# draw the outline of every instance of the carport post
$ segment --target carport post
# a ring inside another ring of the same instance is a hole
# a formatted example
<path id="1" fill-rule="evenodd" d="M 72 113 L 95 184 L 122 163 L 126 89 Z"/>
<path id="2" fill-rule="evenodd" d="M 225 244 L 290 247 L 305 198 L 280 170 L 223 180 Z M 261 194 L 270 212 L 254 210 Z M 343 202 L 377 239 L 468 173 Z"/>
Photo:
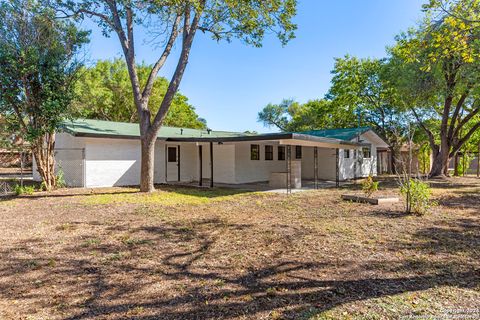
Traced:
<path id="1" fill-rule="evenodd" d="M 199 166 L 200 164 L 199 171 L 199 186 L 202 186 L 203 184 L 203 158 L 202 149 L 202 145 L 199 145 Z"/>
<path id="2" fill-rule="evenodd" d="M 353 183 L 356 184 L 356 180 L 357 164 L 357 156 L 358 152 L 357 149 L 354 149 L 353 152 L 354 163 L 353 172 L 354 170 L 353 175 Z"/>
<path id="3" fill-rule="evenodd" d="M 286 172 L 287 170 L 286 179 L 287 179 L 286 184 L 286 189 L 287 194 L 290 194 L 291 192 L 291 145 L 287 145 L 286 148 Z"/>
<path id="4" fill-rule="evenodd" d="M 336 148 L 336 186 L 338 189 L 339 185 L 339 150 L 340 149 Z"/>
<path id="5" fill-rule="evenodd" d="M 213 188 L 214 184 L 213 179 L 213 142 L 210 142 L 210 188 Z"/>
<path id="6" fill-rule="evenodd" d="M 181 155 L 180 150 L 180 146 L 179 144 L 177 148 L 178 155 L 177 168 L 178 166 L 177 175 L 177 179 L 180 183 L 181 179 L 181 161 L 180 157 Z"/>
<path id="7" fill-rule="evenodd" d="M 314 147 L 314 188 L 317 189 L 318 189 L 318 147 Z"/>

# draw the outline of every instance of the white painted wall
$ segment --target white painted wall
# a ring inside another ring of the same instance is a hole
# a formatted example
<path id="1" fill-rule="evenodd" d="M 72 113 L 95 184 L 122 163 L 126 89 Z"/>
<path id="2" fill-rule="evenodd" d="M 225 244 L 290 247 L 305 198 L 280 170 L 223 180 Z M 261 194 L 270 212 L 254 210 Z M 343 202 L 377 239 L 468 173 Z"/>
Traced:
<path id="1" fill-rule="evenodd" d="M 273 142 L 265 142 L 240 142 L 235 144 L 235 183 L 246 183 L 268 181 L 270 176 L 270 172 L 286 172 L 286 163 L 282 160 L 278 160 L 278 146 Z M 256 144 L 260 145 L 260 160 L 251 160 L 250 151 L 250 144 Z M 265 145 L 273 145 L 273 160 L 265 160 Z"/>
<path id="2" fill-rule="evenodd" d="M 68 134 L 58 133 L 56 148 L 85 148 L 85 174 L 87 187 L 98 187 L 138 185 L 140 180 L 140 140 L 125 139 L 89 138 L 74 137 Z M 286 172 L 286 162 L 278 159 L 278 143 L 273 141 L 260 141 L 258 142 L 214 143 L 214 182 L 219 183 L 235 184 L 268 181 L 272 172 Z M 155 148 L 154 183 L 165 183 L 166 145 L 180 146 L 180 170 L 182 182 L 199 181 L 199 155 L 198 146 L 203 145 L 203 178 L 210 178 L 210 148 L 209 143 L 196 143 L 192 142 L 168 143 L 157 141 Z M 372 143 L 371 150 L 372 158 L 359 160 L 357 176 L 377 175 L 377 158 L 376 147 L 378 143 L 378 136 L 367 133 L 361 136 L 362 142 Z M 319 163 L 318 170 L 318 179 L 335 180 L 335 149 L 318 148 Z M 302 147 L 302 179 L 313 179 L 314 162 L 313 147 Z M 339 150 L 340 175 L 341 180 L 353 178 L 354 156 L 352 148 L 349 159 L 345 159 L 343 149 Z M 260 144 L 260 160 L 251 160 L 250 155 L 250 144 Z M 273 145 L 273 160 L 265 160 L 265 145 Z M 292 146 L 292 160 L 295 160 L 295 148 Z M 39 179 L 38 174 L 34 169 L 34 178 Z"/>
<path id="3" fill-rule="evenodd" d="M 118 186 L 139 185 L 140 181 L 140 155 L 141 149 L 140 140 L 123 139 L 86 138 L 86 187 L 101 187 Z"/>

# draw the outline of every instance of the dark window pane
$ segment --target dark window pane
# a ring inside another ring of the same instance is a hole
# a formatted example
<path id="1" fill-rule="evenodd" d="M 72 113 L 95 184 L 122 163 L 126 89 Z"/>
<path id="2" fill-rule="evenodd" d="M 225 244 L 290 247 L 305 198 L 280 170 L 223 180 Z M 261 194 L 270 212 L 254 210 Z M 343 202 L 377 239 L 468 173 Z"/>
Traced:
<path id="1" fill-rule="evenodd" d="M 363 158 L 371 158 L 371 151 L 370 147 L 364 147 L 363 150 Z"/>
<path id="2" fill-rule="evenodd" d="M 295 146 L 295 158 L 297 159 L 301 159 L 302 157 L 302 147 L 300 146 Z"/>
<path id="3" fill-rule="evenodd" d="M 270 145 L 266 145 L 265 148 L 265 160 L 273 160 L 273 146 Z"/>
<path id="4" fill-rule="evenodd" d="M 251 145 L 251 160 L 260 160 L 260 150 L 259 145 Z"/>
<path id="5" fill-rule="evenodd" d="M 168 162 L 177 162 L 177 155 L 176 148 L 174 147 L 168 147 Z"/>
<path id="6" fill-rule="evenodd" d="M 350 150 L 348 149 L 344 149 L 344 158 L 346 159 L 350 158 Z"/>
<path id="7" fill-rule="evenodd" d="M 285 160 L 285 146 L 279 146 L 278 149 L 278 160 Z"/>

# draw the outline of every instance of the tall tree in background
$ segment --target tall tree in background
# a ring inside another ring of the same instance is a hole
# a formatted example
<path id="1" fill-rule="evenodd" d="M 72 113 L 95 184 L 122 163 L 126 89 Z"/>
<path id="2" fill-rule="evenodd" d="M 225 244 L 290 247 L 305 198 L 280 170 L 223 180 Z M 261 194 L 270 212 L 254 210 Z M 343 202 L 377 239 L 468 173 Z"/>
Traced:
<path id="1" fill-rule="evenodd" d="M 133 98 L 132 89 L 126 64 L 122 59 L 98 61 L 93 67 L 84 67 L 79 73 L 80 75 L 75 87 L 75 99 L 73 103 L 77 116 L 85 118 L 113 121 L 128 122 L 135 122 L 139 121 Z M 172 103 L 162 125 L 201 129 L 206 128 L 206 122 L 196 114 L 194 107 L 188 103 L 187 97 L 178 92 L 174 96 Z M 168 80 L 162 77 L 156 77 L 153 86 L 152 95 L 149 101 L 149 107 L 153 114 L 156 114 L 168 87 Z M 147 80 L 151 66 L 141 64 L 136 67 L 138 72 L 139 80 L 143 86 Z"/>
<path id="2" fill-rule="evenodd" d="M 422 129 L 426 132 L 433 154 L 433 162 L 429 177 L 435 177 L 448 175 L 448 164 L 450 160 L 462 147 L 480 127 L 480 120 L 478 116 L 480 111 L 480 29 L 476 21 L 479 11 L 465 11 L 461 8 L 465 6 L 471 1 L 462 1 L 452 2 L 453 7 L 447 9 L 451 12 L 462 12 L 468 15 L 461 18 L 445 13 L 439 14 L 438 1 L 432 1 L 431 6 L 426 6 L 427 16 L 419 28 L 400 35 L 397 39 L 397 44 L 391 51 L 394 58 L 403 61 L 403 91 L 406 97 L 413 97 L 410 107 Z M 426 121 L 433 118 L 438 119 L 439 127 L 428 125 Z M 467 17 L 472 22 L 465 22 Z"/>
<path id="3" fill-rule="evenodd" d="M 361 123 L 371 127 L 384 138 L 390 147 L 392 164 L 392 168 L 395 173 L 395 163 L 400 159 L 399 155 L 400 149 L 405 140 L 407 127 L 405 124 L 405 112 L 396 90 L 389 80 L 391 76 L 391 70 L 388 62 L 384 60 L 368 59 L 359 59 L 355 57 L 346 56 L 343 58 L 336 58 L 335 65 L 333 71 L 332 85 L 327 96 L 332 100 L 335 105 L 340 106 L 349 110 L 357 110 L 361 119 Z"/>
<path id="4" fill-rule="evenodd" d="M 336 105 L 330 101 L 325 99 L 311 100 L 303 104 L 301 104 L 290 99 L 285 99 L 279 104 L 269 104 L 262 109 L 258 114 L 258 121 L 263 123 L 266 127 L 275 127 L 280 130 L 286 132 L 304 131 L 329 128 L 352 127 L 357 123 L 355 114 L 350 110 L 341 106 Z"/>
<path id="5" fill-rule="evenodd" d="M 140 1 L 130 0 L 123 1 L 111 0 L 95 1 L 91 0 L 75 1 L 59 1 L 68 14 L 93 18 L 103 30 L 105 35 L 113 32 L 117 35 L 123 51 L 133 91 L 133 96 L 139 119 L 141 138 L 141 178 L 140 189 L 144 192 L 154 191 L 153 179 L 154 147 L 158 132 L 177 92 L 188 62 L 193 41 L 198 30 L 210 34 L 216 40 L 237 38 L 259 48 L 266 32 L 276 33 L 283 45 L 293 38 L 296 27 L 291 21 L 296 12 L 296 0 L 253 0 L 247 1 L 213 0 Z M 135 45 L 136 29 L 140 24 L 150 30 L 162 30 L 161 34 L 166 35 L 164 48 L 151 70 L 145 85 L 141 84 L 137 68 Z M 152 115 L 149 105 L 155 79 L 169 57 L 173 47 L 178 39 L 181 44 L 181 51 L 177 61 L 177 65 L 156 114 Z"/>
<path id="6" fill-rule="evenodd" d="M 13 135 L 30 143 L 39 173 L 47 190 L 54 188 L 56 184 L 54 153 L 55 131 L 64 117 L 68 116 L 73 95 L 73 85 L 79 65 L 75 60 L 75 55 L 80 46 L 86 42 L 88 33 L 79 31 L 72 22 L 55 20 L 55 13 L 35 1 L 29 0 L 11 0 L 0 3 L 0 112 L 6 124 L 6 129 Z"/>

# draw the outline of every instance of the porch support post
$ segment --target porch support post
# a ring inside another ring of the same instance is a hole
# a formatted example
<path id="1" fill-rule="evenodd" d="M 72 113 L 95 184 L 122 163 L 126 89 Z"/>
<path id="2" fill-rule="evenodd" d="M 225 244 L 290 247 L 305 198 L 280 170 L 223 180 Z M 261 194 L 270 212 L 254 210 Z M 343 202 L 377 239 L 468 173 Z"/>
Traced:
<path id="1" fill-rule="evenodd" d="M 168 147 L 166 143 L 165 145 L 165 152 L 164 150 L 165 156 L 165 183 L 167 183 L 168 179 L 168 173 L 167 175 L 168 169 Z"/>
<path id="2" fill-rule="evenodd" d="M 210 142 L 210 188 L 213 188 L 214 184 L 213 177 L 213 142 Z"/>
<path id="3" fill-rule="evenodd" d="M 314 147 L 314 188 L 317 189 L 318 189 L 318 147 Z"/>
<path id="4" fill-rule="evenodd" d="M 203 162 L 202 145 L 199 145 L 199 166 L 200 164 L 199 171 L 199 186 L 202 186 L 203 184 Z"/>
<path id="5" fill-rule="evenodd" d="M 181 179 L 181 160 L 180 156 L 181 156 L 180 150 L 180 146 L 179 144 L 177 148 L 178 155 L 178 159 L 176 160 L 178 160 L 177 164 L 178 168 L 177 173 L 178 177 L 177 175 L 177 179 L 180 183 Z"/>
<path id="6" fill-rule="evenodd" d="M 354 161 L 353 172 L 354 170 L 353 175 L 353 181 L 355 185 L 356 183 L 356 179 L 357 165 L 357 161 L 358 151 L 356 147 L 353 151 L 353 159 Z"/>
<path id="7" fill-rule="evenodd" d="M 287 145 L 286 148 L 286 172 L 287 170 L 286 179 L 287 179 L 286 184 L 287 194 L 290 194 L 291 192 L 291 156 L 292 158 L 291 151 L 291 145 Z"/>
<path id="8" fill-rule="evenodd" d="M 340 149 L 336 148 L 336 186 L 338 189 L 339 185 L 339 150 Z"/>

